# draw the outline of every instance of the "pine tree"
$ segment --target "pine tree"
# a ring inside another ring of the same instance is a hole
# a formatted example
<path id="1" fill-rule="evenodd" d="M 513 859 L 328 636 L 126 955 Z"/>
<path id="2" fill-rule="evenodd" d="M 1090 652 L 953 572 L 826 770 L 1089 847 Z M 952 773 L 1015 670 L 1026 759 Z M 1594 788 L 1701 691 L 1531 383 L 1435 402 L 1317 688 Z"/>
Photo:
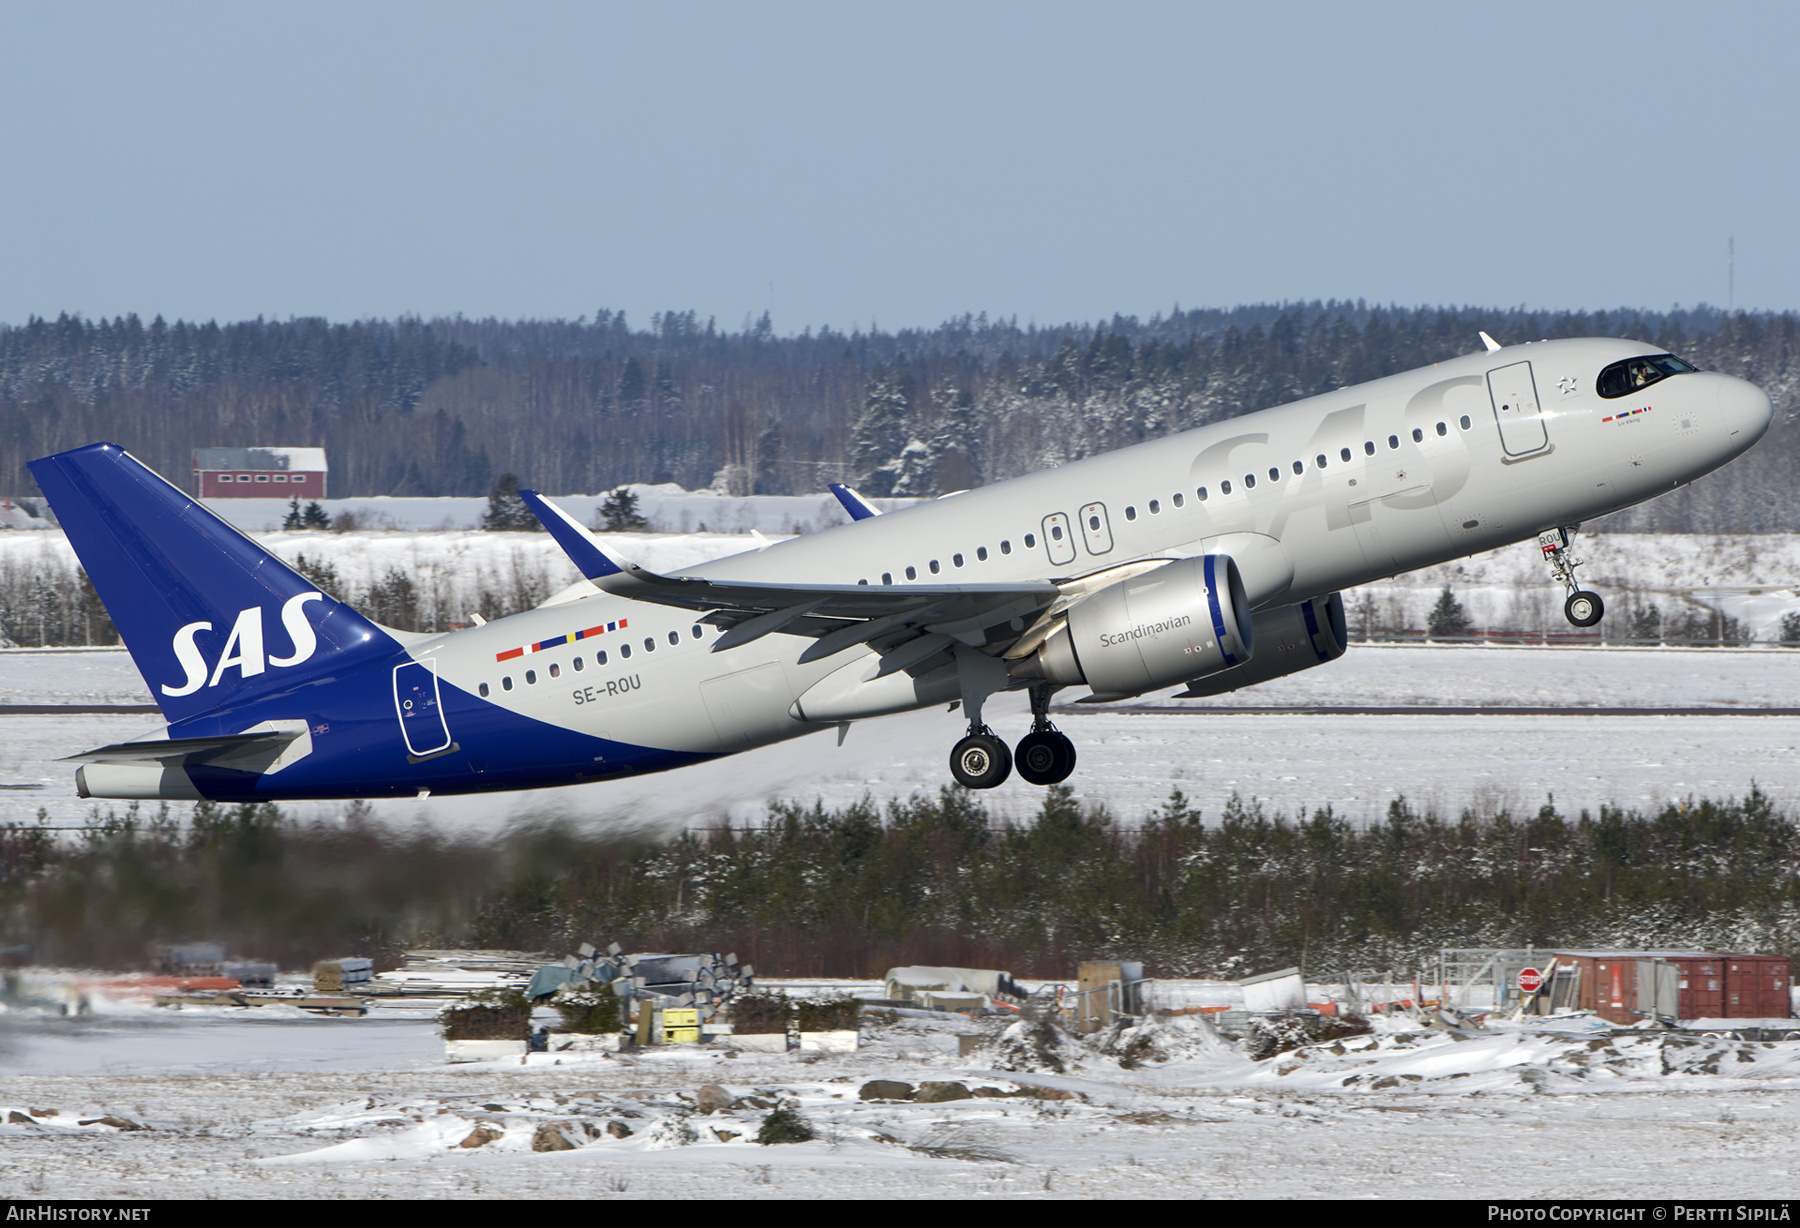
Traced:
<path id="1" fill-rule="evenodd" d="M 334 565 L 327 561 L 311 561 L 303 554 L 299 554 L 294 565 L 294 570 L 305 580 L 322 593 L 336 600 L 343 600 L 344 586 Z"/>
<path id="2" fill-rule="evenodd" d="M 290 511 L 284 519 L 282 528 L 288 531 L 301 530 L 304 526 L 303 515 L 300 508 L 297 496 L 290 500 Z"/>
<path id="3" fill-rule="evenodd" d="M 649 521 L 638 512 L 638 498 L 627 486 L 619 486 L 613 490 L 600 509 L 603 530 L 610 532 L 643 532 L 650 528 Z"/>
<path id="4" fill-rule="evenodd" d="M 908 424 L 910 409 L 906 392 L 900 380 L 885 365 L 877 364 L 867 376 L 864 407 L 854 428 L 850 461 L 858 486 L 866 496 L 885 497 L 892 493 L 899 459 L 909 440 Z"/>
<path id="5" fill-rule="evenodd" d="M 1428 619 L 1428 632 L 1433 639 L 1460 637 L 1468 635 L 1471 628 L 1471 622 L 1462 605 L 1454 596 L 1450 587 L 1446 584 Z"/>
<path id="6" fill-rule="evenodd" d="M 302 515 L 302 527 L 309 530 L 329 530 L 332 526 L 332 518 L 317 501 L 312 501 L 307 505 Z"/>
<path id="7" fill-rule="evenodd" d="M 519 480 L 515 474 L 507 473 L 501 476 L 490 495 L 489 510 L 484 514 L 482 526 L 485 531 L 529 531 L 540 527 L 535 517 L 519 495 Z"/>

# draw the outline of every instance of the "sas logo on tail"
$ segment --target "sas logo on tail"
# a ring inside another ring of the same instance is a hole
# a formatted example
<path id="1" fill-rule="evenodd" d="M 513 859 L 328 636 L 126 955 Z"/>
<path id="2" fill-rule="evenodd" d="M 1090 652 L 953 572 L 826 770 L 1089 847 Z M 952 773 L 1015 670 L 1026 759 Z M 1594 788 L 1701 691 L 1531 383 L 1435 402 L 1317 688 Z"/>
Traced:
<path id="1" fill-rule="evenodd" d="M 174 698 L 192 694 L 204 686 L 217 686 L 227 668 L 237 666 L 243 680 L 264 673 L 268 666 L 287 668 L 307 662 L 317 649 L 317 638 L 302 609 L 307 602 L 324 600 L 322 593 L 315 591 L 291 597 L 281 608 L 281 623 L 292 645 L 292 654 L 282 657 L 265 656 L 263 607 L 250 607 L 239 612 L 219 659 L 209 674 L 206 661 L 195 639 L 199 632 L 213 630 L 212 622 L 195 622 L 183 626 L 173 636 L 172 649 L 186 676 L 181 687 L 161 686 L 163 695 Z"/>

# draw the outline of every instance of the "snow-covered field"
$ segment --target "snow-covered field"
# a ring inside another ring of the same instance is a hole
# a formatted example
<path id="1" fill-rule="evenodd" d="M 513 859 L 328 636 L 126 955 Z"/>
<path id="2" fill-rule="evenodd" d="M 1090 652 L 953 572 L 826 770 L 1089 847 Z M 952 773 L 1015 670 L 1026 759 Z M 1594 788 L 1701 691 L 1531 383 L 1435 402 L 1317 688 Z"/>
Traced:
<path id="1" fill-rule="evenodd" d="M 1692 796 L 1741 797 L 1753 782 L 1785 806 L 1800 805 L 1800 718 L 1756 715 L 1759 709 L 1800 707 L 1800 651 L 1753 649 L 1524 648 L 1488 646 L 1358 645 L 1330 665 L 1212 701 L 1177 701 L 1159 694 L 1131 704 L 1060 711 L 1056 718 L 1075 740 L 1082 758 L 1071 782 L 1082 799 L 1104 803 L 1130 823 L 1178 789 L 1215 816 L 1233 793 L 1290 814 L 1328 804 L 1353 822 L 1378 817 L 1397 793 L 1452 813 L 1471 802 L 1535 810 L 1550 793 L 1567 813 L 1607 803 L 1642 808 Z M 659 776 L 559 790 L 381 804 L 379 813 L 401 823 L 428 818 L 449 826 L 494 828 L 527 813 L 659 830 L 731 818 L 753 822 L 771 797 L 843 805 L 867 794 L 880 798 L 936 789 L 947 780 L 947 748 L 961 732 L 958 718 L 934 710 L 860 723 L 839 747 L 828 733 Z M 79 824 L 93 805 L 75 797 L 72 767 L 53 760 L 93 747 L 159 732 L 159 718 L 146 714 L 0 716 L 0 822 L 30 819 L 42 806 L 57 824 Z M 148 694 L 123 651 L 0 651 L 0 704 L 148 703 Z M 1494 715 L 1258 713 L 1235 710 L 1257 705 L 1493 706 Z M 1035 812 L 1043 793 L 1015 778 L 984 798 L 998 816 L 1023 820 Z M 1005 737 L 1021 736 L 1030 723 L 1022 699 L 1012 695 L 990 705 L 990 721 Z M 1718 715 L 1620 716 L 1608 709 L 1706 707 Z M 1506 707 L 1565 704 L 1590 710 L 1561 716 L 1506 714 Z M 337 813 L 335 804 L 295 805 L 300 815 Z M 1177 714 L 1139 710 L 1169 704 L 1187 709 Z"/>
<path id="2" fill-rule="evenodd" d="M 432 1023 L 415 1018 L 311 1019 L 278 1009 L 169 1011 L 104 1004 L 98 1016 L 0 1015 L 0 1198 L 307 1197 L 704 1198 L 1189 1197 L 1781 1199 L 1800 1193 L 1792 1140 L 1800 1125 L 1800 1043 L 1599 1030 L 1580 1018 L 1543 1031 L 1505 1024 L 1448 1032 L 1383 1021 L 1378 1031 L 1253 1062 L 1191 1017 L 1118 1038 L 1113 1050 L 1142 1040 L 1133 1065 L 1068 1038 L 1045 1049 L 1000 1024 L 953 1017 L 866 1020 L 860 1053 L 759 1055 L 713 1044 L 615 1056 L 533 1055 L 527 1060 L 447 1066 Z M 753 1141 L 765 1116 L 789 1101 L 814 1127 L 815 1141 L 766 1146 Z M 873 1079 L 951 1085 L 943 1102 L 860 1098 Z M 986 1040 L 964 1057 L 957 1040 L 972 1033 Z M 727 1107 L 702 1112 L 702 1096 L 718 1096 Z"/>

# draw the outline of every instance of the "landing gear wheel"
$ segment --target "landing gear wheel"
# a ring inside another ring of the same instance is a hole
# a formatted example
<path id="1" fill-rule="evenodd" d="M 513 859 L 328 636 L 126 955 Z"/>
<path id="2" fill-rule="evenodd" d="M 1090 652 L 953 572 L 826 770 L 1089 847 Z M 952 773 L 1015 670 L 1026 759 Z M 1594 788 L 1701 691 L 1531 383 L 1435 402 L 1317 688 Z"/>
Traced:
<path id="1" fill-rule="evenodd" d="M 1578 590 L 1570 594 L 1565 603 L 1565 616 L 1572 625 L 1583 628 L 1592 626 L 1601 621 L 1604 613 L 1604 605 L 1600 596 L 1594 592 Z"/>
<path id="2" fill-rule="evenodd" d="M 1012 755 L 1004 742 L 990 733 L 980 732 L 969 735 L 958 742 L 953 749 L 950 761 L 952 774 L 959 784 L 972 789 L 987 789 L 996 787 L 1007 779 L 1012 769 Z"/>
<path id="3" fill-rule="evenodd" d="M 1020 777 L 1034 785 L 1052 785 L 1067 779 L 1076 765 L 1076 751 L 1070 739 L 1059 731 L 1046 730 L 1029 732 L 1015 747 L 1015 761 Z"/>

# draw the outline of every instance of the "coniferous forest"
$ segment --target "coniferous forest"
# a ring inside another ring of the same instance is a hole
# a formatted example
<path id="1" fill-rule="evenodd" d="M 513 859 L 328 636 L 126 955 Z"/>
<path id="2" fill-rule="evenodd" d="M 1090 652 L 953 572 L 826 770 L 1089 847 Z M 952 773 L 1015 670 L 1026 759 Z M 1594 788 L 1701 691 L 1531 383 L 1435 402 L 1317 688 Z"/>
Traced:
<path id="1" fill-rule="evenodd" d="M 630 842 L 601 827 L 525 823 L 490 835 L 384 827 L 354 802 L 339 821 L 293 822 L 273 806 L 198 804 L 187 812 L 111 811 L 70 843 L 29 822 L 0 825 L 0 945 L 30 948 L 37 962 L 122 967 L 144 962 L 150 943 L 228 935 L 235 951 L 294 967 L 354 950 L 390 964 L 405 947 L 470 945 L 567 953 L 585 941 L 644 950 L 732 950 L 769 974 L 879 976 L 891 965 L 999 966 L 1029 977 L 1067 978 L 1081 958 L 1144 959 L 1152 976 L 1233 976 L 1300 963 L 1316 978 L 1429 966 L 1441 946 L 1714 949 L 1800 955 L 1800 826 L 1754 789 L 1743 800 L 1673 802 L 1651 813 L 1476 810 L 1449 817 L 1395 799 L 1382 820 L 1359 828 L 1326 810 L 1285 818 L 1236 801 L 1204 816 L 1177 794 L 1150 815 L 1112 815 L 1056 786 L 1027 824 L 1000 823 L 964 790 L 833 810 L 777 803 L 759 828 L 690 831 L 668 842 Z"/>
<path id="2" fill-rule="evenodd" d="M 1752 532 L 1800 529 L 1800 489 L 1787 479 L 1800 438 L 1800 322 L 1793 314 L 1724 314 L 1714 309 L 1557 313 L 1510 309 L 1374 307 L 1357 301 L 1201 309 L 1049 327 L 969 315 L 926 330 L 776 333 L 767 316 L 730 333 L 690 312 L 659 313 L 640 329 L 612 310 L 574 321 L 406 320 L 336 324 L 320 319 L 204 324 L 65 316 L 0 327 L 0 495 L 33 495 L 26 460 L 103 438 L 119 442 L 180 484 L 188 483 L 195 446 L 325 446 L 331 462 L 331 495 L 486 495 L 505 473 L 552 493 L 598 493 L 631 481 L 718 486 L 735 494 L 805 493 L 845 479 L 872 495 L 927 495 L 968 488 L 1480 349 L 1481 328 L 1507 343 L 1586 334 L 1631 337 L 1760 384 L 1776 399 L 1777 421 L 1760 447 L 1718 476 L 1616 518 L 1611 527 L 1661 531 Z"/>

